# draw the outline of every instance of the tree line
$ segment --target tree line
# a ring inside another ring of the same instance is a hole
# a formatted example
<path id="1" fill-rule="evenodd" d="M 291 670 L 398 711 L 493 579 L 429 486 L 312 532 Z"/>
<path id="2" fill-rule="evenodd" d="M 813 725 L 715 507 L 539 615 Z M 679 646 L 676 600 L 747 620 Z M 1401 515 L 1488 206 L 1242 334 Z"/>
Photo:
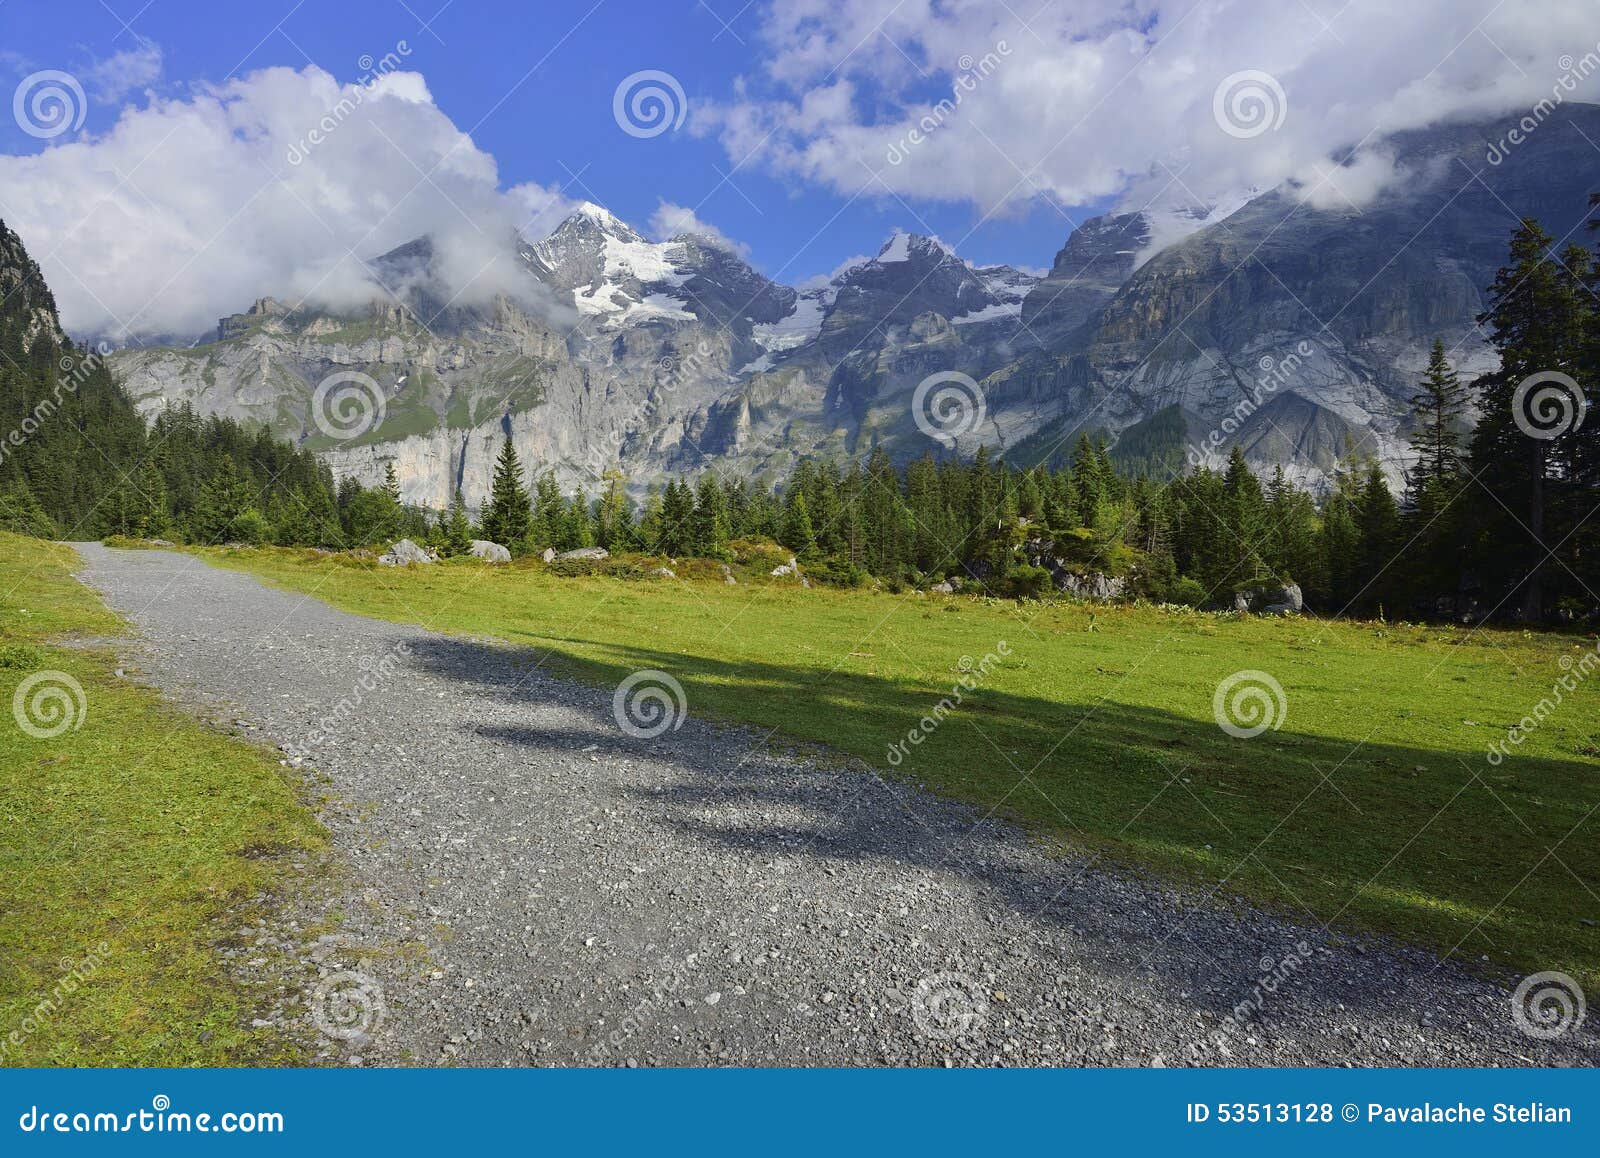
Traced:
<path id="1" fill-rule="evenodd" d="M 1397 496 L 1379 462 L 1351 455 L 1319 501 L 1278 472 L 1263 482 L 1235 447 L 1226 464 L 1163 480 L 1119 469 L 1102 441 L 1081 433 L 1066 465 L 1019 468 L 980 450 L 971 461 L 926 457 L 898 466 L 881 446 L 855 462 L 803 459 L 780 488 L 706 472 L 653 487 L 636 503 L 621 471 L 608 472 L 591 492 L 564 493 L 552 471 L 530 472 L 507 439 L 499 451 L 490 492 L 475 520 L 460 493 L 442 513 L 405 506 L 391 464 L 380 487 L 335 478 L 315 456 L 259 429 L 176 406 L 146 424 L 94 353 L 44 340 L 24 347 L 21 317 L 1 317 L 0 425 L 19 427 L 45 397 L 59 399 L 59 410 L 0 460 L 0 525 L 34 534 L 94 537 L 117 534 L 200 543 L 239 542 L 343 548 L 414 538 L 453 556 L 481 537 L 507 546 L 514 555 L 600 546 L 612 552 L 734 560 L 743 541 L 778 542 L 819 581 L 848 585 L 879 579 L 894 588 L 951 579 L 1002 596 L 1034 596 L 1055 590 L 1068 574 L 1113 576 L 1131 596 L 1191 605 L 1230 604 L 1235 591 L 1296 583 L 1318 613 L 1418 617 L 1593 618 L 1599 589 L 1600 422 L 1584 422 L 1582 388 L 1600 364 L 1600 268 L 1581 244 L 1555 252 L 1551 238 L 1531 219 L 1517 229 L 1478 323 L 1499 355 L 1499 370 L 1466 384 L 1438 341 L 1413 398 L 1415 462 Z"/>

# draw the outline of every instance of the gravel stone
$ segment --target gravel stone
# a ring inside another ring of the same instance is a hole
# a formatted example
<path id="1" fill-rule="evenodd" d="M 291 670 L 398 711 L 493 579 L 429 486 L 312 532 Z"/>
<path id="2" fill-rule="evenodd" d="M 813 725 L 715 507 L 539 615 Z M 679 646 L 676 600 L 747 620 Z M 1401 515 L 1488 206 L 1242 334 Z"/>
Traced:
<path id="1" fill-rule="evenodd" d="M 358 617 L 180 553 L 82 546 L 83 577 L 141 632 L 116 644 L 130 673 L 251 741 L 282 748 L 288 775 L 304 779 L 347 869 L 336 897 L 283 900 L 279 919 L 240 931 L 249 946 L 289 948 L 301 965 L 275 1015 L 289 1032 L 309 1026 L 315 986 L 358 975 L 381 986 L 381 1016 L 359 1034 L 317 1042 L 325 1065 L 1596 1065 L 1600 1054 L 1593 1022 L 1550 1042 L 1526 1038 L 1512 1023 L 1509 979 L 1364 935 L 1324 933 L 1238 903 L 1048 854 L 1014 829 L 849 763 L 773 751 L 760 731 L 713 726 L 693 715 L 677 731 L 635 740 L 613 718 L 612 692 L 552 677 L 529 651 Z M 315 918 L 338 913 L 333 936 Z"/>

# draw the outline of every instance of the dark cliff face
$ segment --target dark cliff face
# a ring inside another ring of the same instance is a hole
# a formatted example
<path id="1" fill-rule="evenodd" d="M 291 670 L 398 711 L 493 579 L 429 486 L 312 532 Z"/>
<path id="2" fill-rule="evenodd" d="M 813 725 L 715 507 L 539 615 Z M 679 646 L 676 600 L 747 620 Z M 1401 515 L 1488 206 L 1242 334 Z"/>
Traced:
<path id="1" fill-rule="evenodd" d="M 0 336 L 5 348 L 31 352 L 35 344 L 43 339 L 58 345 L 64 344 L 66 339 L 59 322 L 54 298 L 37 264 L 29 255 L 20 237 L 0 220 Z"/>
<path id="2" fill-rule="evenodd" d="M 1110 218 L 1089 223 L 1063 248 L 1050 277 L 1035 289 L 1023 314 L 1048 331 L 1053 354 L 1086 356 L 1111 403 L 1096 415 L 1126 426 L 1172 404 L 1213 424 L 1254 388 L 1262 367 L 1309 343 L 1290 383 L 1297 401 L 1274 408 L 1275 429 L 1236 434 L 1254 464 L 1264 469 L 1285 458 L 1316 483 L 1348 442 L 1384 457 L 1396 479 L 1405 442 L 1409 400 L 1428 344 L 1440 337 L 1469 376 L 1486 368 L 1489 355 L 1473 323 L 1521 216 L 1537 217 L 1556 237 L 1584 237 L 1589 193 L 1600 186 L 1600 157 L 1589 142 L 1600 138 L 1600 107 L 1575 105 L 1558 109 L 1511 154 L 1492 164 L 1492 148 L 1514 123 L 1446 126 L 1396 135 L 1386 143 L 1401 178 L 1360 206 L 1345 202 L 1338 191 L 1340 168 L 1330 165 L 1328 187 L 1315 191 L 1285 187 L 1267 193 L 1150 258 L 1096 305 L 1092 298 L 1118 276 L 1119 239 L 1137 237 L 1138 220 Z M 1065 285 L 1055 320 L 1041 307 L 1058 285 Z"/>
<path id="3" fill-rule="evenodd" d="M 1023 303 L 1022 319 L 1027 328 L 1048 346 L 1064 342 L 1097 313 L 1132 275 L 1137 254 L 1149 244 L 1149 222 L 1142 212 L 1092 218 L 1074 231 L 1057 255 L 1048 276 L 1033 287 Z"/>
<path id="4" fill-rule="evenodd" d="M 935 239 L 901 233 L 890 240 L 873 260 L 855 266 L 836 279 L 837 291 L 823 321 L 818 341 L 823 355 L 840 359 L 853 350 L 874 348 L 882 343 L 877 335 L 891 327 L 908 327 L 925 315 L 936 314 L 948 320 L 1000 304 L 1001 298 L 969 265 Z"/>
<path id="5" fill-rule="evenodd" d="M 1231 345 L 1252 334 L 1324 323 L 1347 344 L 1378 338 L 1409 342 L 1469 328 L 1521 216 L 1536 216 L 1559 237 L 1584 220 L 1588 193 L 1600 184 L 1600 156 L 1584 139 L 1600 127 L 1600 108 L 1573 105 L 1558 112 L 1507 162 L 1494 166 L 1485 158 L 1495 126 L 1456 126 L 1399 135 L 1391 142 L 1404 179 L 1366 205 L 1345 204 L 1337 191 L 1338 170 L 1333 168 L 1318 208 L 1286 188 L 1257 197 L 1237 212 L 1159 254 L 1135 272 L 1106 307 L 1093 343 L 1113 359 L 1123 344 L 1133 353 L 1164 337 L 1175 321 L 1187 317 L 1194 329 Z"/>

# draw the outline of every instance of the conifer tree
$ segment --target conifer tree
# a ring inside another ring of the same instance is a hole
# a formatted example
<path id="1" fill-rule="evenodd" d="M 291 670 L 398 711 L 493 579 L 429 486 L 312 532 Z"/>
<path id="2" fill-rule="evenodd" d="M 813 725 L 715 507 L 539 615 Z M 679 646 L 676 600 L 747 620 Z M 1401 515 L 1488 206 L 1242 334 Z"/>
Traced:
<path id="1" fill-rule="evenodd" d="M 510 438 L 506 436 L 497 457 L 489 499 L 482 514 L 482 527 L 485 538 L 506 547 L 515 554 L 525 553 L 529 546 L 528 539 L 532 518 L 528 491 L 523 481 L 523 469 Z"/>
<path id="2" fill-rule="evenodd" d="M 795 493 L 787 509 L 782 542 L 802 563 L 815 560 L 819 554 L 817 541 L 804 494 Z"/>
<path id="3" fill-rule="evenodd" d="M 473 539 L 472 527 L 468 517 L 463 496 L 459 488 L 455 492 L 449 508 L 442 521 L 441 534 L 442 542 L 441 553 L 448 557 L 464 556 L 470 552 Z"/>
<path id="4" fill-rule="evenodd" d="M 1462 465 L 1458 431 L 1468 401 L 1466 389 L 1448 360 L 1442 340 L 1435 339 L 1420 391 L 1411 400 L 1417 427 L 1410 443 L 1418 459 L 1409 476 L 1413 507 L 1419 505 L 1421 495 L 1433 484 L 1436 489 L 1448 493 L 1460 477 Z"/>

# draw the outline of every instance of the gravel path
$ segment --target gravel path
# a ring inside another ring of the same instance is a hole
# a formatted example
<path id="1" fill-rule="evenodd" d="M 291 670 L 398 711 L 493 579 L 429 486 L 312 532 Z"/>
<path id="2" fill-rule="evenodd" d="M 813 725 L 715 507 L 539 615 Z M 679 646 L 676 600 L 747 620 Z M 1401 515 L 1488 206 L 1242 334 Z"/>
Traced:
<path id="1" fill-rule="evenodd" d="M 612 695 L 535 670 L 528 653 L 350 615 L 172 552 L 112 550 L 85 544 L 82 577 L 137 626 L 141 638 L 117 644 L 142 679 L 288 753 L 332 798 L 321 812 L 356 885 L 330 901 L 345 920 L 341 933 L 300 945 L 290 927 L 241 931 L 293 949 L 305 976 L 278 1017 L 323 1027 L 326 1058 L 359 1064 L 1006 1064 L 1082 1065 L 1597 1064 L 1600 1045 L 1592 1023 L 1549 1043 L 1517 1031 L 1507 990 L 1415 951 L 1324 936 L 1242 906 L 1224 908 L 1173 889 L 1046 856 L 1013 829 L 859 770 L 771 752 L 758 733 L 689 721 L 653 741 L 626 736 L 612 717 Z"/>

